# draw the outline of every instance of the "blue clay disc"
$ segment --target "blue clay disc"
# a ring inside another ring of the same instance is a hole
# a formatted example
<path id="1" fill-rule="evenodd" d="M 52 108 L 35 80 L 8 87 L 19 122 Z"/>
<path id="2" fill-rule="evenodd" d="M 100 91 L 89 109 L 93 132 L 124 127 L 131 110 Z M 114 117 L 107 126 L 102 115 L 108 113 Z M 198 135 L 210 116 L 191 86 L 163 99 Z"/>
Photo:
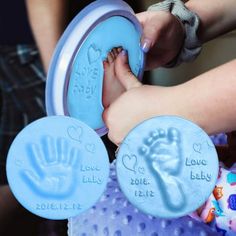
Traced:
<path id="1" fill-rule="evenodd" d="M 117 160 L 117 173 L 118 179 L 121 189 L 132 204 L 142 211 L 150 215 L 165 218 L 173 218 L 183 216 L 197 209 L 206 201 L 213 190 L 218 176 L 218 157 L 214 146 L 211 140 L 205 132 L 199 127 L 190 121 L 174 116 L 160 116 L 145 121 L 133 129 L 124 140 L 119 149 Z"/>
<path id="2" fill-rule="evenodd" d="M 98 24 L 89 34 L 78 51 L 71 70 L 67 93 L 67 108 L 70 116 L 77 118 L 96 130 L 105 126 L 102 117 L 103 107 L 102 103 L 103 81 L 104 74 L 103 67 L 103 60 L 106 59 L 109 52 L 112 48 L 121 46 L 128 50 L 130 65 L 134 74 L 138 77 L 143 59 L 142 51 L 139 45 L 140 39 L 140 34 L 136 29 L 132 22 L 124 17 L 118 16 L 113 16 Z M 92 110 L 93 115 L 90 114 Z"/>
<path id="3" fill-rule="evenodd" d="M 109 162 L 106 149 L 96 132 L 83 123 L 73 118 L 58 116 L 53 116 L 40 119 L 30 124 L 19 133 L 13 142 L 10 148 L 7 159 L 7 176 L 10 187 L 17 200 L 27 209 L 33 213 L 42 217 L 50 219 L 66 219 L 70 217 L 75 216 L 88 209 L 96 203 L 105 190 L 109 174 Z"/>
<path id="4" fill-rule="evenodd" d="M 108 53 L 115 47 L 122 47 L 128 51 L 129 61 L 132 71 L 140 80 L 143 74 L 145 59 L 144 53 L 140 47 L 140 40 L 142 32 L 142 28 L 132 9 L 126 2 L 119 0 L 97 0 L 85 7 L 70 23 L 60 39 L 55 50 L 50 66 L 47 79 L 46 92 L 46 106 L 48 115 L 64 115 L 73 117 L 82 121 L 95 130 L 101 136 L 108 132 L 102 119 L 103 107 L 102 100 L 104 72 L 103 67 L 103 62 L 107 57 Z"/>

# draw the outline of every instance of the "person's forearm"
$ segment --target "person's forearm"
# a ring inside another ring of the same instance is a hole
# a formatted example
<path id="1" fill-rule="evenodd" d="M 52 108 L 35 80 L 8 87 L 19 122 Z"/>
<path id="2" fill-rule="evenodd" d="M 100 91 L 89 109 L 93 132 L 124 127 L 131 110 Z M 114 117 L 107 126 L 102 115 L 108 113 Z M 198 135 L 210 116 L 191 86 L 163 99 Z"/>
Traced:
<path id="1" fill-rule="evenodd" d="M 175 99 L 175 109 L 174 113 L 185 117 L 193 121 L 204 129 L 207 133 L 212 134 L 236 130 L 236 64 L 236 60 L 232 61 L 197 77 L 181 85 L 173 87 L 172 93 Z"/>
<path id="2" fill-rule="evenodd" d="M 208 41 L 220 35 L 230 31 L 236 28 L 236 0 L 214 0 L 216 1 L 210 0 L 189 0 L 185 5 L 191 10 L 197 13 L 201 20 L 200 29 L 199 27 L 198 33 L 199 39 L 203 42 Z"/>
<path id="3" fill-rule="evenodd" d="M 29 19 L 35 38 L 37 44 L 41 54 L 41 56 L 45 71 L 47 72 L 51 57 L 56 44 L 60 36 L 64 30 L 66 25 L 67 20 L 68 0 L 26 0 L 26 4 L 27 6 Z"/>

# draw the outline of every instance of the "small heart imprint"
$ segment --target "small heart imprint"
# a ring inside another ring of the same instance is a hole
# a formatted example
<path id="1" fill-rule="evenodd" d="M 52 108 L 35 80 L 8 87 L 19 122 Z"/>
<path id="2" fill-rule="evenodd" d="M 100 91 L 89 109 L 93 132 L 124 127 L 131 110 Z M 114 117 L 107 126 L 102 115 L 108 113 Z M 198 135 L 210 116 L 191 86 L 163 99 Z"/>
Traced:
<path id="1" fill-rule="evenodd" d="M 83 131 L 82 127 L 76 126 L 70 126 L 69 128 L 68 126 L 67 132 L 69 137 L 74 140 L 78 142 L 81 142 L 81 138 Z"/>
<path id="2" fill-rule="evenodd" d="M 91 153 L 95 153 L 96 148 L 95 145 L 96 144 L 90 143 L 89 143 L 85 145 L 85 149 L 89 152 Z"/>
<path id="3" fill-rule="evenodd" d="M 202 147 L 200 143 L 194 143 L 193 146 L 194 151 L 198 153 L 201 153 L 201 149 Z"/>
<path id="4" fill-rule="evenodd" d="M 96 48 L 96 47 L 93 43 L 88 49 L 88 58 L 89 64 L 91 64 L 95 62 L 100 58 L 101 54 L 101 50 Z"/>
<path id="5" fill-rule="evenodd" d="M 23 161 L 22 160 L 18 160 L 18 158 L 15 162 L 16 166 L 21 167 L 22 167 L 23 163 Z"/>
<path id="6" fill-rule="evenodd" d="M 140 174 L 144 174 L 145 172 L 145 171 L 144 167 L 140 167 L 139 166 L 138 171 Z"/>
<path id="7" fill-rule="evenodd" d="M 138 158 L 134 155 L 130 155 L 126 154 L 122 157 L 122 161 L 125 168 L 136 173 L 137 159 Z"/>

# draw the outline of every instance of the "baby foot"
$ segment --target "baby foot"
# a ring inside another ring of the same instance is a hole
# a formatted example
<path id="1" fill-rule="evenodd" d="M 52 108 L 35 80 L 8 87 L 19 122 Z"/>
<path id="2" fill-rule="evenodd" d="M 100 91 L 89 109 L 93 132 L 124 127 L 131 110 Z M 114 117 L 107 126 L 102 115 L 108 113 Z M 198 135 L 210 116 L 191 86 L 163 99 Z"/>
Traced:
<path id="1" fill-rule="evenodd" d="M 163 194 L 163 200 L 166 204 L 166 205 L 170 210 L 174 210 L 182 208 L 185 204 L 185 196 L 182 189 L 182 184 L 176 176 L 179 174 L 181 167 L 182 162 L 181 147 L 181 139 L 179 130 L 170 127 L 166 133 L 165 130 L 161 129 L 156 130 L 144 141 L 145 145 L 141 148 L 140 152 L 146 159 L 151 170 L 157 177 L 156 179 Z"/>
<path id="2" fill-rule="evenodd" d="M 103 61 L 104 71 L 103 89 L 103 93 L 102 100 L 104 108 L 106 108 L 118 97 L 122 94 L 125 90 L 121 83 L 120 82 L 117 78 L 115 71 L 115 61 L 118 55 L 122 50 L 121 46 L 117 48 L 114 48 L 108 53 L 107 60 Z"/>

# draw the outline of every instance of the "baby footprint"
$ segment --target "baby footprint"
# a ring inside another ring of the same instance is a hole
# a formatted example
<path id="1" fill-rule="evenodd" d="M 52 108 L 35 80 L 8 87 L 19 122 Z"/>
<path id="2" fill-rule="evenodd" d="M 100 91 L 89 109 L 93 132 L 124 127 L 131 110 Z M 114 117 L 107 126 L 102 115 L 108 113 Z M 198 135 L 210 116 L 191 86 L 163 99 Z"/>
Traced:
<path id="1" fill-rule="evenodd" d="M 182 209 L 185 205 L 186 201 L 181 182 L 178 178 L 178 176 L 180 173 L 182 163 L 181 144 L 181 136 L 179 131 L 175 128 L 169 128 L 167 131 L 160 129 L 153 131 L 144 141 L 144 145 L 141 147 L 140 152 L 145 158 L 147 162 L 150 169 L 155 176 L 162 194 L 163 201 L 165 202 L 167 208 L 173 210 Z"/>

